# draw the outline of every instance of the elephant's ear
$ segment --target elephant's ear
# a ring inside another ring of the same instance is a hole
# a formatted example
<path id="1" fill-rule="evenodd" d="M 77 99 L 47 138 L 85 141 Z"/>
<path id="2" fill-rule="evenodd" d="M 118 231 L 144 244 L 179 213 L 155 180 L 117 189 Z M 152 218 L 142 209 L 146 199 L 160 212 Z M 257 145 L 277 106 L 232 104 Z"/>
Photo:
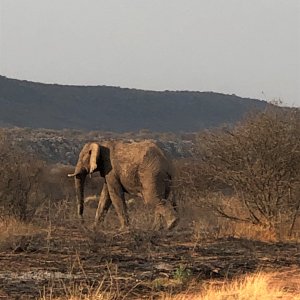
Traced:
<path id="1" fill-rule="evenodd" d="M 97 161 L 100 154 L 100 146 L 96 143 L 91 143 L 90 146 L 90 153 L 91 151 L 90 160 L 90 173 L 93 173 L 97 168 Z"/>

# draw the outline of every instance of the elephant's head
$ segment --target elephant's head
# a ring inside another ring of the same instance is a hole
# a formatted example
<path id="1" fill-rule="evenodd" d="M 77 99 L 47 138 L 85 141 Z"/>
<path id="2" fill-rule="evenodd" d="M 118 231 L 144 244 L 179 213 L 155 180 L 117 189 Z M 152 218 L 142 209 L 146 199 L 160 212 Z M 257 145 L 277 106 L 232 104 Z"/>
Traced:
<path id="1" fill-rule="evenodd" d="M 75 172 L 71 174 L 68 174 L 68 177 L 75 177 L 75 183 L 76 195 L 78 207 L 78 213 L 81 218 L 83 214 L 84 194 L 84 184 L 87 174 L 91 174 L 96 171 L 100 167 L 98 165 L 100 157 L 100 146 L 96 143 L 89 143 L 84 145 L 83 149 L 81 150 L 77 164 L 75 168 Z"/>

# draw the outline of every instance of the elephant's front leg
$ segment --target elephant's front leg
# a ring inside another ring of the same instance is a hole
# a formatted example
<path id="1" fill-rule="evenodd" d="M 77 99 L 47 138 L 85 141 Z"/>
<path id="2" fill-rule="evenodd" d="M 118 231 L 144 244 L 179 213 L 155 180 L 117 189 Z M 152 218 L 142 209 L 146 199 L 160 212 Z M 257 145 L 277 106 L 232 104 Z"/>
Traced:
<path id="1" fill-rule="evenodd" d="M 129 225 L 129 220 L 127 212 L 127 208 L 125 202 L 124 193 L 122 187 L 120 183 L 117 179 L 111 177 L 108 183 L 108 190 L 110 198 L 119 218 L 121 225 L 121 230 L 128 229 Z"/>
<path id="2" fill-rule="evenodd" d="M 95 221 L 94 226 L 96 227 L 98 224 L 100 220 L 101 223 L 104 219 L 106 214 L 110 207 L 112 202 L 111 201 L 106 182 L 103 186 L 100 196 L 98 206 L 96 212 Z"/>

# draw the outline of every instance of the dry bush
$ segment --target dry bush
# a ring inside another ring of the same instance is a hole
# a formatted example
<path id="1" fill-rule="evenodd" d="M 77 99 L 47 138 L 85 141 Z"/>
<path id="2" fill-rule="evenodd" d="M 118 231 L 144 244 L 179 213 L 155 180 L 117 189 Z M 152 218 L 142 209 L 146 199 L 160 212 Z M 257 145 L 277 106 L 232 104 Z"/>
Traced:
<path id="1" fill-rule="evenodd" d="M 197 198 L 199 205 L 210 208 L 219 215 L 232 220 L 246 222 L 262 226 L 280 232 L 281 227 L 288 227 L 287 231 L 291 234 L 295 226 L 300 209 L 300 109 L 288 110 L 280 110 L 273 107 L 261 113 L 253 114 L 233 128 L 225 128 L 209 131 L 199 135 L 197 153 L 194 159 L 181 167 L 179 179 L 183 186 L 189 186 L 187 193 Z M 226 197 L 234 195 L 238 202 L 228 202 Z"/>
<path id="2" fill-rule="evenodd" d="M 51 198 L 55 198 L 60 199 L 64 198 L 75 197 L 75 190 L 74 179 L 67 176 L 70 173 L 74 173 L 74 166 L 61 164 L 57 163 L 57 164 L 48 165 L 47 170 L 47 174 L 45 174 L 46 178 L 46 182 L 48 186 L 48 193 L 51 194 Z M 92 197 L 100 194 L 104 181 L 104 180 L 99 173 L 95 173 L 87 176 L 86 181 L 86 193 L 87 197 Z"/>
<path id="3" fill-rule="evenodd" d="M 42 204 L 45 199 L 45 195 L 42 191 L 43 182 L 42 181 L 42 174 L 45 168 L 45 163 L 37 159 L 11 142 L 8 137 L 2 132 L 0 132 L 0 171 L 1 175 L 0 182 L 0 216 L 2 217 L 13 216 L 23 221 L 29 220 L 34 214 L 37 208 Z"/>
<path id="4" fill-rule="evenodd" d="M 75 206 L 74 180 L 67 177 L 68 173 L 73 172 L 74 167 L 60 164 L 47 164 L 39 159 L 34 155 L 22 149 L 18 144 L 11 141 L 10 137 L 5 130 L 0 130 L 0 171 L 1 175 L 0 182 L 0 218 L 5 218 L 9 216 L 13 216 L 23 221 L 30 221 L 33 217 L 38 215 L 43 218 L 48 218 L 50 206 L 53 212 L 52 217 L 60 218 L 73 211 L 70 207 Z M 92 195 L 99 194 L 101 190 L 102 184 L 100 178 L 92 178 L 87 180 L 87 190 Z"/>
<path id="5" fill-rule="evenodd" d="M 67 176 L 68 173 L 72 173 L 74 171 L 74 167 L 70 165 L 58 164 L 47 164 L 39 177 L 42 184 L 41 189 L 45 197 L 45 201 L 44 202 L 35 213 L 35 219 L 39 219 L 39 221 L 48 221 L 60 223 L 72 219 L 77 218 L 76 203 L 74 179 Z M 85 212 L 87 213 L 90 207 L 94 209 L 97 207 L 99 197 L 103 184 L 102 178 L 97 174 L 93 174 L 90 178 L 88 175 L 86 182 L 86 199 L 87 203 Z M 94 215 L 95 211 L 93 211 Z"/>
<path id="6" fill-rule="evenodd" d="M 23 222 L 18 219 L 11 217 L 7 217 L 5 218 L 1 218 L 0 223 L 0 251 L 7 250 L 12 250 L 16 252 L 19 251 L 28 251 L 26 250 L 32 251 L 35 246 L 37 246 L 33 244 L 39 244 L 40 248 L 40 240 L 45 238 L 41 237 L 44 235 L 42 228 L 27 222 Z"/>
<path id="7" fill-rule="evenodd" d="M 45 190 L 52 200 L 58 200 L 64 198 L 69 198 L 74 192 L 74 181 L 67 177 L 67 174 L 73 172 L 74 168 L 73 166 L 60 164 L 49 164 L 43 175 L 45 183 Z"/>
<path id="8" fill-rule="evenodd" d="M 200 233 L 202 237 L 209 235 L 209 237 L 218 225 L 218 217 L 220 216 L 216 208 L 216 203 L 219 203 L 219 194 L 211 191 L 219 191 L 220 189 L 224 189 L 224 185 L 213 183 L 207 173 L 203 172 L 203 164 L 196 156 L 191 158 L 174 160 L 174 164 L 176 172 L 173 189 L 180 216 L 181 224 L 185 227 L 192 226 L 196 234 Z M 210 233 L 208 235 L 208 229 Z"/>
<path id="9" fill-rule="evenodd" d="M 7 217 L 9 218 L 2 219 L 0 222 L 0 240 L 3 240 L 10 237 L 20 235 L 31 235 L 37 233 L 40 229 L 34 225 L 30 223 L 25 223 L 19 220 L 12 217 Z"/>

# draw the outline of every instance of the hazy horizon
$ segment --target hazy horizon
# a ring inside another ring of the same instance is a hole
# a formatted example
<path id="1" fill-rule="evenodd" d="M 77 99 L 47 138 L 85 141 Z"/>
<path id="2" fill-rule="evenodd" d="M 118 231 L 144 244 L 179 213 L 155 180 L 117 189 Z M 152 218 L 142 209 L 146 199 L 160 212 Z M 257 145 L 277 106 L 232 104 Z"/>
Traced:
<path id="1" fill-rule="evenodd" d="M 172 0 L 144 2 L 137 0 L 99 1 L 43 0 L 0 0 L 0 74 L 12 78 L 38 82 L 77 85 L 102 85 L 160 91 L 169 90 L 209 91 L 265 100 L 281 99 L 285 105 L 300 106 L 300 1 L 261 0 L 247 1 L 236 0 L 188 1 Z"/>

